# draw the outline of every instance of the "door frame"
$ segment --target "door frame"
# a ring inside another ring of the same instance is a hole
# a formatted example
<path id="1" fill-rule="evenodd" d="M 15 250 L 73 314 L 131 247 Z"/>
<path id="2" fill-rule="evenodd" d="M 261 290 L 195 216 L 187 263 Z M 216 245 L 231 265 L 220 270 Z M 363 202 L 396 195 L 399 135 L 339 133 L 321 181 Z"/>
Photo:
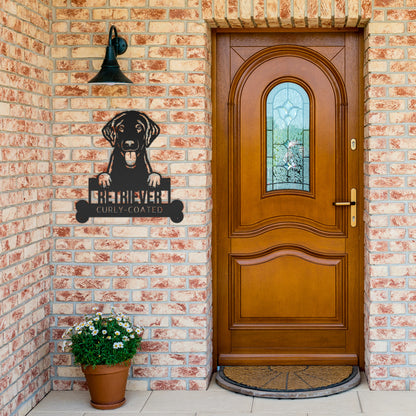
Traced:
<path id="1" fill-rule="evenodd" d="M 359 279 L 360 283 L 359 293 L 361 298 L 360 307 L 360 321 L 359 366 L 363 370 L 365 363 L 364 318 L 364 223 L 363 217 L 364 213 L 364 101 L 364 77 L 363 73 L 364 63 L 364 53 L 363 30 L 357 29 L 308 29 L 211 29 L 212 50 L 211 48 L 212 65 L 212 163 L 212 198 L 213 202 L 212 217 L 212 271 L 213 275 L 212 279 L 213 299 L 212 303 L 213 333 L 213 371 L 216 371 L 218 363 L 218 340 L 217 336 L 218 332 L 218 280 L 217 257 L 218 238 L 217 234 L 218 224 L 218 218 L 217 207 L 221 200 L 221 196 L 218 195 L 218 190 L 217 183 L 219 175 L 216 156 L 217 148 L 216 144 L 217 136 L 217 82 L 216 78 L 217 60 L 217 37 L 222 34 L 247 33 L 259 34 L 264 33 L 294 33 L 307 32 L 312 34 L 321 33 L 358 32 L 360 35 L 359 43 L 360 47 L 358 75 L 359 101 L 359 118 L 360 122 L 359 135 L 357 138 L 357 149 L 359 161 L 359 188 L 357 203 L 357 217 L 362 219 L 357 224 L 360 229 L 359 234 L 360 256 L 359 260 L 361 275 Z"/>

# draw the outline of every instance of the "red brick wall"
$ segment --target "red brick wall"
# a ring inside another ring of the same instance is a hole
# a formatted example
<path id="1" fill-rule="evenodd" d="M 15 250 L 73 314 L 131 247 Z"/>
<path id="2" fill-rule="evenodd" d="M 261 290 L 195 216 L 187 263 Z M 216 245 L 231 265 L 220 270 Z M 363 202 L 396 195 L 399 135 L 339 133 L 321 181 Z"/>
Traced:
<path id="1" fill-rule="evenodd" d="M 365 145 L 366 225 L 366 288 L 365 292 L 366 310 L 366 362 L 370 388 L 380 390 L 416 390 L 416 357 L 415 282 L 416 269 L 415 264 L 415 215 L 416 183 L 414 179 L 416 148 L 415 127 L 416 89 L 414 85 L 416 78 L 415 52 L 416 26 L 414 22 L 416 15 L 416 2 L 412 0 L 394 0 L 390 1 L 376 0 L 374 4 L 372 22 L 366 27 L 365 40 L 366 69 L 365 76 L 366 93 L 365 100 L 365 127 L 366 141 Z"/>
<path id="2" fill-rule="evenodd" d="M 53 183 L 54 191 L 53 212 L 54 234 L 53 261 L 54 269 L 53 296 L 54 389 L 84 388 L 84 381 L 70 354 L 62 352 L 60 336 L 65 328 L 95 305 L 107 311 L 111 306 L 132 316 L 136 323 L 146 327 L 142 351 L 135 358 L 128 389 L 202 389 L 207 386 L 211 359 L 211 316 L 210 219 L 211 203 L 210 150 L 211 146 L 209 37 L 206 26 L 201 19 L 199 2 L 195 0 L 151 0 L 147 3 L 135 0 L 111 0 L 109 5 L 104 0 L 72 1 L 54 1 L 53 39 L 52 56 L 54 60 L 53 83 L 54 124 Z M 172 180 L 172 198 L 184 201 L 185 219 L 177 225 L 166 218 L 95 218 L 82 225 L 75 220 L 75 201 L 87 198 L 87 179 L 106 170 L 112 147 L 101 135 L 101 129 L 115 114 L 130 109 L 146 112 L 160 127 L 161 133 L 147 150 L 153 169 Z M 134 85 L 112 86 L 92 85 L 87 83 L 101 66 L 111 23 L 116 26 L 118 35 L 126 39 L 129 46 L 126 53 L 118 57 L 119 64 Z"/>
<path id="3" fill-rule="evenodd" d="M 6 416 L 12 414 L 26 414 L 50 388 L 49 320 L 50 300 L 51 198 L 51 149 L 52 145 L 50 95 L 51 97 L 50 74 L 51 69 L 49 28 L 51 13 L 48 1 L 35 0 L 26 3 L 10 0 L 0 5 L 0 169 L 0 247 L 0 270 L 0 414 Z"/>
<path id="4" fill-rule="evenodd" d="M 311 2 L 280 0 L 241 2 L 182 0 L 55 0 L 50 5 L 40 0 L 25 3 L 11 0 L 1 3 L 0 60 L 0 166 L 1 200 L 0 361 L 0 412 L 23 415 L 49 388 L 49 340 L 51 340 L 54 389 L 85 388 L 83 380 L 70 355 L 61 350 L 62 331 L 95 305 L 107 310 L 112 306 L 133 316 L 136 323 L 146 326 L 143 350 L 137 355 L 129 382 L 131 389 L 200 389 L 206 386 L 211 366 L 211 200 L 210 35 L 203 18 L 213 27 L 363 27 L 365 43 L 365 235 L 366 369 L 372 389 L 416 390 L 415 252 L 415 112 L 416 49 L 415 0 L 315 1 Z M 111 150 L 100 131 L 111 116 L 128 108 L 147 112 L 163 130 L 148 151 L 154 169 L 172 178 L 174 197 L 185 202 L 185 220 L 177 225 L 166 219 L 90 219 L 85 225 L 75 222 L 75 202 L 87 196 L 87 179 L 105 169 Z M 130 49 L 118 61 L 135 85 L 106 87 L 86 84 L 101 66 L 110 24 L 115 24 L 120 35 L 126 38 Z"/>

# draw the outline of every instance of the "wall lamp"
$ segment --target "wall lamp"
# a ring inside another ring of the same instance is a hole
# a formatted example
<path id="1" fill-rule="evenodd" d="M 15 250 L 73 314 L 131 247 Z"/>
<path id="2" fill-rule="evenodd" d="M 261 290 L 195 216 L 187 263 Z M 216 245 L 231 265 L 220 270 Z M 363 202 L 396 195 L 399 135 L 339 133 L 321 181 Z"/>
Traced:
<path id="1" fill-rule="evenodd" d="M 106 48 L 106 53 L 102 64 L 101 69 L 97 75 L 89 81 L 89 83 L 112 84 L 117 84 L 132 83 L 132 81 L 125 76 L 122 72 L 116 58 L 119 55 L 123 54 L 127 49 L 127 44 L 126 40 L 118 36 L 115 26 L 111 26 L 109 33 L 108 45 Z"/>

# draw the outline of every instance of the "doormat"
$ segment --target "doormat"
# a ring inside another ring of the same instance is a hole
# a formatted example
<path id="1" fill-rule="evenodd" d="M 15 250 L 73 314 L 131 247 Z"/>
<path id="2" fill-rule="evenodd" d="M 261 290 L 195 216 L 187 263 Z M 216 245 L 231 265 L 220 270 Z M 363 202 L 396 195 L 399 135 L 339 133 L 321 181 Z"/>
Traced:
<path id="1" fill-rule="evenodd" d="M 360 383 L 360 374 L 358 366 L 301 366 L 221 366 L 218 371 L 216 377 L 217 384 L 226 389 L 246 395 L 258 397 L 284 399 L 313 398 L 327 396 L 343 392 L 351 389 Z"/>

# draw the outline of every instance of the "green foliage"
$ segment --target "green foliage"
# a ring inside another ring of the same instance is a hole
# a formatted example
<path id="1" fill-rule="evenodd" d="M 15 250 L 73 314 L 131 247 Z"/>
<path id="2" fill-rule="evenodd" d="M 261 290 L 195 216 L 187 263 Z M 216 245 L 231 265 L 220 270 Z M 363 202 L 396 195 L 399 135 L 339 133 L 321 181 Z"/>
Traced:
<path id="1" fill-rule="evenodd" d="M 143 331 L 143 327 L 135 327 L 125 315 L 113 312 L 109 316 L 104 316 L 101 312 L 97 312 L 93 315 L 89 316 L 85 316 L 83 321 L 69 329 L 64 333 L 63 338 L 69 338 L 70 342 L 64 341 L 64 348 L 68 348 L 73 354 L 76 362 L 84 366 L 89 365 L 114 365 L 130 359 L 135 355 L 141 343 Z"/>

